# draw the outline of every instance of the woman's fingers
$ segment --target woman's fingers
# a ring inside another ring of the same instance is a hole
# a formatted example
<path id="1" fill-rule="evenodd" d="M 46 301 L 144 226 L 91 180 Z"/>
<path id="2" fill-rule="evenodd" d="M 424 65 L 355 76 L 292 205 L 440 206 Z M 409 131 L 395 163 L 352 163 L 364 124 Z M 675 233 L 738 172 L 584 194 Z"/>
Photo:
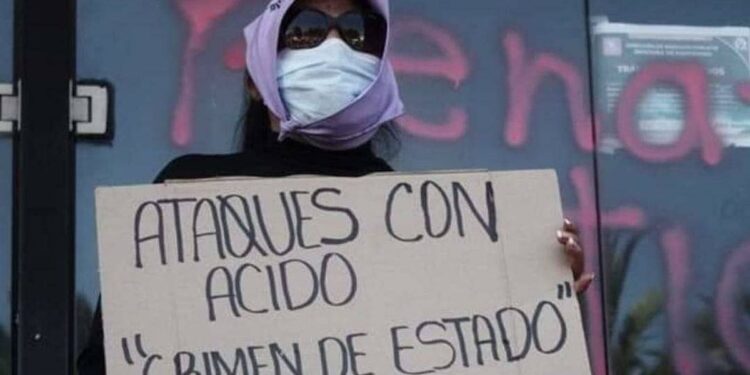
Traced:
<path id="1" fill-rule="evenodd" d="M 558 230 L 556 234 L 558 242 L 561 244 L 566 245 L 570 239 L 572 239 L 577 242 L 579 242 L 579 237 L 577 233 L 568 231 L 564 230 Z"/>
<path id="2" fill-rule="evenodd" d="M 566 218 L 564 220 L 563 229 L 566 231 L 576 234 L 578 234 L 578 228 L 570 219 Z"/>
<path id="3" fill-rule="evenodd" d="M 583 275 L 583 271 L 585 266 L 585 258 L 583 250 L 581 246 L 577 228 L 571 220 L 565 219 L 563 224 L 563 228 L 556 233 L 558 242 L 563 245 L 564 250 L 570 262 L 572 272 L 575 280 L 575 287 L 577 292 L 581 293 L 588 289 L 595 277 L 595 274 L 591 273 Z"/>
<path id="4" fill-rule="evenodd" d="M 562 230 L 557 230 L 557 240 L 562 244 L 565 252 L 570 262 L 574 277 L 576 280 L 581 275 L 584 268 L 585 259 L 583 251 L 580 245 L 579 238 L 576 234 Z"/>
<path id="5" fill-rule="evenodd" d="M 584 259 L 584 254 L 582 249 L 577 241 L 570 236 L 567 242 L 564 247 L 569 260 L 570 260 L 571 268 L 573 272 L 574 279 L 578 279 L 583 272 L 585 260 Z"/>
<path id="6" fill-rule="evenodd" d="M 584 293 L 591 285 L 592 283 L 595 279 L 595 274 L 593 273 L 588 273 L 576 279 L 575 284 L 575 289 L 578 294 Z"/>

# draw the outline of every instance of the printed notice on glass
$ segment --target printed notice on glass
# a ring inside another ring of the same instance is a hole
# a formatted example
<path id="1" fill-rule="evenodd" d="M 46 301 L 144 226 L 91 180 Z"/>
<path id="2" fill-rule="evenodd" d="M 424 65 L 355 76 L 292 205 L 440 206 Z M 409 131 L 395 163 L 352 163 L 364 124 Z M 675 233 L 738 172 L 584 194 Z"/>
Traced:
<path id="1" fill-rule="evenodd" d="M 603 146 L 610 149 L 619 147 L 616 123 L 626 117 L 644 142 L 656 146 L 673 144 L 682 133 L 687 121 L 703 121 L 700 117 L 704 117 L 726 146 L 750 147 L 750 105 L 742 101 L 738 92 L 739 84 L 750 82 L 750 27 L 703 27 L 629 24 L 602 22 L 593 27 L 595 59 L 595 88 L 597 112 L 603 116 Z M 634 89 L 639 97 L 629 97 L 623 94 L 626 89 Z M 647 85 L 646 90 L 640 91 L 637 85 Z M 638 101 L 631 109 L 628 105 L 630 101 Z M 633 113 L 617 113 L 618 108 Z"/>
<path id="2" fill-rule="evenodd" d="M 460 172 L 425 174 L 393 174 L 356 178 L 312 177 L 171 182 L 160 185 L 97 188 L 96 205 L 107 374 L 166 374 L 191 375 L 250 374 L 346 375 L 373 374 L 590 374 L 579 308 L 569 266 L 554 234 L 563 221 L 556 174 L 554 170 L 506 172 Z"/>

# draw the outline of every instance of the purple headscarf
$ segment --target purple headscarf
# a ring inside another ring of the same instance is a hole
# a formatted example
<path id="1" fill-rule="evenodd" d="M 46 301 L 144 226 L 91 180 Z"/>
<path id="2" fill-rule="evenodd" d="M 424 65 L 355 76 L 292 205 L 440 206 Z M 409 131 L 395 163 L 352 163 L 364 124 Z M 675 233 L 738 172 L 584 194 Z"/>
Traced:
<path id="1" fill-rule="evenodd" d="M 277 80 L 277 49 L 281 23 L 285 14 L 293 4 L 295 0 L 272 0 L 263 13 L 244 29 L 244 35 L 247 43 L 246 58 L 247 69 L 262 97 L 265 105 L 273 114 L 281 120 L 280 139 L 293 134 L 320 148 L 335 150 L 351 149 L 361 145 L 371 139 L 381 124 L 394 119 L 403 113 L 403 107 L 393 69 L 388 59 L 390 35 L 386 39 L 385 47 L 376 79 L 347 107 L 327 118 L 304 126 L 292 120 L 282 100 Z M 374 10 L 380 13 L 390 25 L 389 0 L 369 0 Z"/>

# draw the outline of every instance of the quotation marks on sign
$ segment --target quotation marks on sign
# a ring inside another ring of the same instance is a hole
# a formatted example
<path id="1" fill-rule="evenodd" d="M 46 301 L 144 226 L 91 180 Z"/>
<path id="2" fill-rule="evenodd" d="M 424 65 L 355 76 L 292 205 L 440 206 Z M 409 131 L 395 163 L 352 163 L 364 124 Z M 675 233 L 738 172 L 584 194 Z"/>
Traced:
<path id="1" fill-rule="evenodd" d="M 565 283 L 558 284 L 557 287 L 557 296 L 558 300 L 562 300 L 566 298 L 570 298 L 573 296 L 571 283 L 567 282 L 563 282 Z"/>
<path id="2" fill-rule="evenodd" d="M 143 362 L 143 369 L 142 374 L 148 374 L 153 362 L 164 359 L 158 354 L 148 354 L 143 346 L 141 333 L 134 336 L 134 341 L 136 353 L 140 358 L 133 358 L 133 353 L 131 352 L 131 348 L 129 344 L 128 338 L 123 337 L 121 340 L 121 344 L 125 361 L 131 366 L 140 365 L 140 362 Z"/>

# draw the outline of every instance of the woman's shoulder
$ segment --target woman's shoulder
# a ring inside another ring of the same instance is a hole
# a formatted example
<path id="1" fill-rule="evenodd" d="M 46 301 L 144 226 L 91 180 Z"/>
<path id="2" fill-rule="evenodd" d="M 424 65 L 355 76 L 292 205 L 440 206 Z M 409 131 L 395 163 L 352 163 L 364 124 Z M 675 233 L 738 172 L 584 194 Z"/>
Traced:
<path id="1" fill-rule="evenodd" d="M 347 157 L 343 155 L 292 154 L 253 152 L 244 152 L 229 154 L 189 154 L 178 157 L 169 162 L 156 177 L 154 183 L 160 183 L 172 179 L 194 179 L 235 176 L 280 177 L 299 174 L 308 174 L 338 176 L 360 176 L 376 172 L 383 172 L 392 171 L 390 165 L 382 159 L 371 155 L 367 157 Z"/>
<path id="2" fill-rule="evenodd" d="M 235 154 L 186 154 L 173 159 L 166 164 L 158 174 L 154 181 L 156 183 L 160 183 L 172 179 L 193 179 L 217 177 L 236 174 L 238 165 L 246 164 L 241 159 L 246 159 L 247 155 Z"/>

